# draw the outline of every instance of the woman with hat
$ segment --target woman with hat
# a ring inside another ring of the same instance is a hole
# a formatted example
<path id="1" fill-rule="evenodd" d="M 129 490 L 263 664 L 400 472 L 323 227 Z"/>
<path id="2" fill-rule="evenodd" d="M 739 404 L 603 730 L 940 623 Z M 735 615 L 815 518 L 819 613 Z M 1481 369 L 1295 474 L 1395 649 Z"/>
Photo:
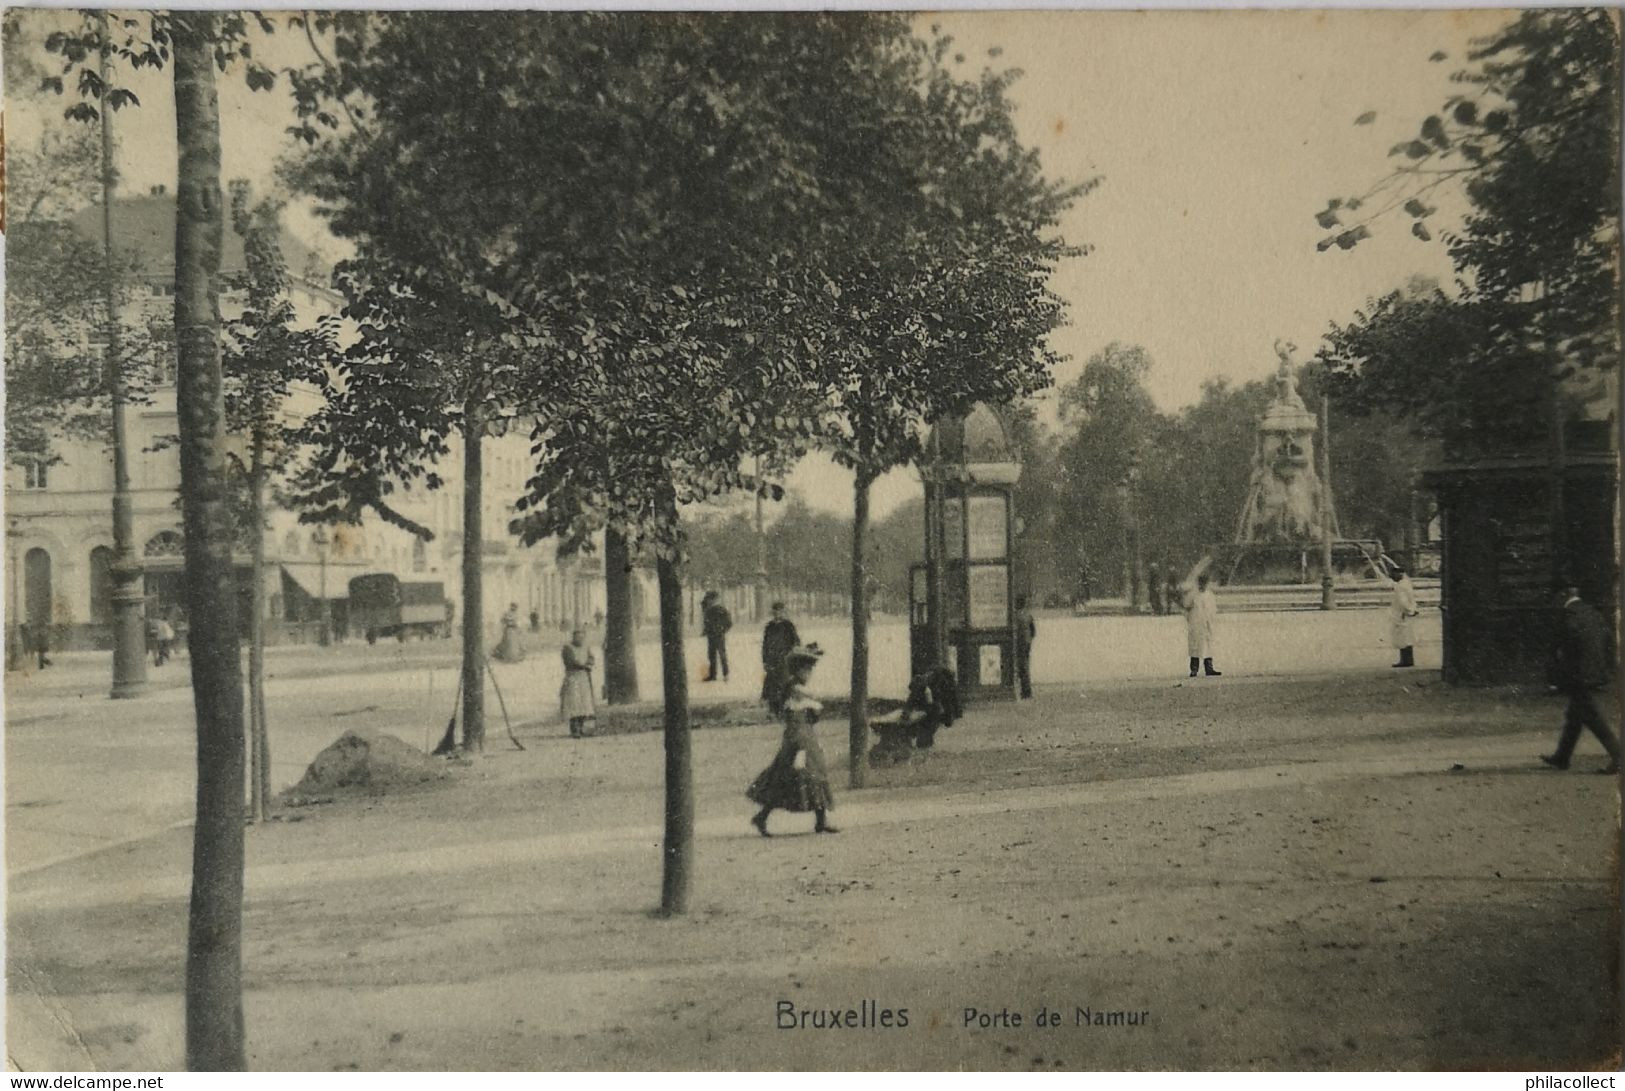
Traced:
<path id="1" fill-rule="evenodd" d="M 816 819 L 815 832 L 835 834 L 838 830 L 827 822 L 826 812 L 833 807 L 833 799 L 822 751 L 813 729 L 822 705 L 807 693 L 805 688 L 813 668 L 823 653 L 815 643 L 791 649 L 784 661 L 790 676 L 790 690 L 782 705 L 785 727 L 780 748 L 773 761 L 748 787 L 747 796 L 762 808 L 750 821 L 764 837 L 771 836 L 766 827 L 767 818 L 775 808 L 796 812 L 813 811 Z"/>

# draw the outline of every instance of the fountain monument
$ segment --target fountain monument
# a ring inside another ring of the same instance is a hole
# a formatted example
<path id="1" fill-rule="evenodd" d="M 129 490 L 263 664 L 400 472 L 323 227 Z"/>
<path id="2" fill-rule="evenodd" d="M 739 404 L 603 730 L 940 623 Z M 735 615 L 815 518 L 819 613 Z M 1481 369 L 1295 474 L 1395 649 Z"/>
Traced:
<path id="1" fill-rule="evenodd" d="M 1324 540 L 1331 536 L 1332 574 L 1335 584 L 1365 579 L 1370 575 L 1368 558 L 1381 556 L 1381 543 L 1342 539 L 1330 490 L 1317 469 L 1316 446 L 1319 423 L 1316 414 L 1306 407 L 1294 383 L 1292 353 L 1296 346 L 1278 341 L 1274 347 L 1280 361 L 1275 378 L 1276 395 L 1259 421 L 1248 489 L 1233 543 L 1214 551 L 1223 585 L 1270 587 L 1319 584 L 1324 574 Z"/>

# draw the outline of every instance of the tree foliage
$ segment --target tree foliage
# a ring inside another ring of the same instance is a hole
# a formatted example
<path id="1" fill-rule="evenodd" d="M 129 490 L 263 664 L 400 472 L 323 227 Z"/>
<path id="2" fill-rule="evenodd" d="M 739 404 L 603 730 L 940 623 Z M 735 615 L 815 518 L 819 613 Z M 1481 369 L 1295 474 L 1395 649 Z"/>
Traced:
<path id="1" fill-rule="evenodd" d="M 1319 215 L 1324 226 L 1342 228 L 1320 247 L 1353 248 L 1383 215 L 1403 210 L 1419 239 L 1429 240 L 1430 191 L 1446 183 L 1461 184 L 1470 209 L 1462 228 L 1442 236 L 1459 278 L 1453 292 L 1395 292 L 1369 303 L 1349 325 L 1334 326 L 1319 357 L 1331 373 L 1333 388 L 1346 405 L 1403 412 L 1425 433 L 1460 451 L 1526 448 L 1537 442 L 1545 415 L 1528 411 L 1531 403 L 1546 405 L 1556 385 L 1617 367 L 1620 185 L 1618 154 L 1619 25 L 1617 12 L 1601 9 L 1550 9 L 1525 12 L 1503 30 L 1478 42 L 1455 79 L 1464 89 L 1423 121 L 1416 137 L 1392 149 L 1402 164 L 1379 184 L 1387 203 L 1350 224 L 1339 218 L 1363 207 L 1359 201 L 1334 201 Z"/>
<path id="2" fill-rule="evenodd" d="M 173 351 L 172 334 L 166 317 L 144 315 L 136 300 L 142 286 L 129 255 L 113 254 L 111 270 L 100 234 L 88 235 L 82 227 L 91 212 L 100 223 L 100 139 L 94 128 L 75 126 L 47 131 L 37 145 L 8 148 L 6 320 L 6 449 L 8 457 L 53 458 L 51 438 L 102 439 L 109 433 L 106 287 L 110 277 L 118 310 L 120 367 L 129 400 L 143 401 L 155 379 L 160 359 Z"/>
<path id="3" fill-rule="evenodd" d="M 1236 384 L 1221 379 L 1206 382 L 1197 401 L 1172 414 L 1157 410 L 1143 384 L 1154 365 L 1141 348 L 1114 344 L 1089 359 L 1081 376 L 1062 390 L 1060 432 L 1048 440 L 1055 445 L 1054 471 L 1057 485 L 1053 507 L 1044 515 L 1041 497 L 1017 508 L 1027 519 L 1032 554 L 1058 558 L 1053 570 L 1033 566 L 1031 589 L 1041 597 L 1076 598 L 1087 567 L 1091 595 L 1121 594 L 1128 542 L 1125 520 L 1137 519 L 1141 561 L 1183 572 L 1213 546 L 1233 542 L 1249 485 L 1258 422 L 1275 394 L 1272 379 Z M 1333 401 L 1331 484 L 1343 536 L 1403 542 L 1413 529 L 1412 495 L 1418 471 L 1435 448 L 1393 414 L 1375 406 L 1355 416 Z M 1326 385 L 1324 366 L 1311 361 L 1295 376 L 1300 393 L 1313 405 Z"/>

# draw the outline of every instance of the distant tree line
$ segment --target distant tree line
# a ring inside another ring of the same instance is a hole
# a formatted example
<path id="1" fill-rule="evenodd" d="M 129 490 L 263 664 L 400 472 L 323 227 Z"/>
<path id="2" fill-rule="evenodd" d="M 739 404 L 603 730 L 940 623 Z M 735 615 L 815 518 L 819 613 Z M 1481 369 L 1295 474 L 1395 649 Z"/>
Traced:
<path id="1" fill-rule="evenodd" d="M 1235 384 L 1223 379 L 1206 382 L 1197 401 L 1172 413 L 1157 409 L 1145 386 L 1155 363 L 1143 348 L 1115 343 L 1088 359 L 1079 377 L 1061 388 L 1059 423 L 1044 425 L 1031 404 L 1004 409 L 1005 422 L 1024 466 L 1015 493 L 1017 586 L 1039 603 L 1070 603 L 1080 598 L 1123 595 L 1133 540 L 1124 534 L 1131 518 L 1138 527 L 1140 566 L 1172 567 L 1181 575 L 1211 547 L 1233 541 L 1249 485 L 1257 424 L 1275 393 L 1273 378 Z M 1408 547 L 1427 516 L 1426 499 L 1417 495 L 1418 476 L 1438 446 L 1393 415 L 1360 404 L 1358 414 L 1332 402 L 1332 487 L 1343 536 L 1378 540 L 1395 549 Z M 793 494 L 764 521 L 765 557 L 770 588 L 840 593 L 848 588 L 844 549 L 851 533 L 849 518 L 814 510 Z M 743 511 L 695 518 L 687 524 L 692 578 L 706 584 L 749 583 L 757 569 L 757 537 L 753 515 Z M 877 519 L 870 537 L 872 583 L 886 611 L 906 603 L 908 566 L 924 557 L 923 500 L 915 498 Z M 1307 405 L 1316 409 L 1326 384 L 1324 365 L 1313 360 L 1298 369 L 1297 386 Z"/>

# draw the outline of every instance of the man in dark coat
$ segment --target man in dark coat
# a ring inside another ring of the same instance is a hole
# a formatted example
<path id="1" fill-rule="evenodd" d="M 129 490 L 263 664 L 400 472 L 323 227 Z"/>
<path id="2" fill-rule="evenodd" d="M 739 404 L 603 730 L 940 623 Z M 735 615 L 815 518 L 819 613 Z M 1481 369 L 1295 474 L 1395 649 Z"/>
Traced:
<path id="1" fill-rule="evenodd" d="M 789 691 L 791 682 L 786 661 L 787 654 L 801 643 L 795 626 L 786 616 L 786 605 L 780 601 L 772 604 L 772 616 L 764 628 L 762 642 L 762 656 L 764 675 L 761 696 L 769 709 L 777 715 L 782 709 L 782 704 Z"/>
<path id="2" fill-rule="evenodd" d="M 1024 595 L 1016 598 L 1015 631 L 1016 672 L 1021 698 L 1029 699 L 1033 696 L 1030 677 L 1030 663 L 1032 643 L 1036 636 L 1036 625 Z"/>
<path id="3" fill-rule="evenodd" d="M 1612 667 L 1607 624 L 1598 611 L 1580 599 L 1577 587 L 1569 586 L 1562 589 L 1562 616 L 1553 661 L 1553 682 L 1568 699 L 1563 729 L 1555 753 L 1541 757 L 1547 765 L 1560 770 L 1567 768 L 1583 727 L 1595 734 L 1612 759 L 1602 773 L 1617 774 L 1619 770 L 1620 747 L 1597 704 L 1597 693 L 1611 682 Z"/>
<path id="4" fill-rule="evenodd" d="M 722 679 L 726 681 L 729 674 L 726 644 L 726 635 L 732 625 L 731 613 L 721 603 L 719 594 L 715 591 L 707 591 L 702 600 L 703 617 L 702 628 L 707 640 L 708 674 L 703 681 L 716 681 L 719 664 Z"/>

